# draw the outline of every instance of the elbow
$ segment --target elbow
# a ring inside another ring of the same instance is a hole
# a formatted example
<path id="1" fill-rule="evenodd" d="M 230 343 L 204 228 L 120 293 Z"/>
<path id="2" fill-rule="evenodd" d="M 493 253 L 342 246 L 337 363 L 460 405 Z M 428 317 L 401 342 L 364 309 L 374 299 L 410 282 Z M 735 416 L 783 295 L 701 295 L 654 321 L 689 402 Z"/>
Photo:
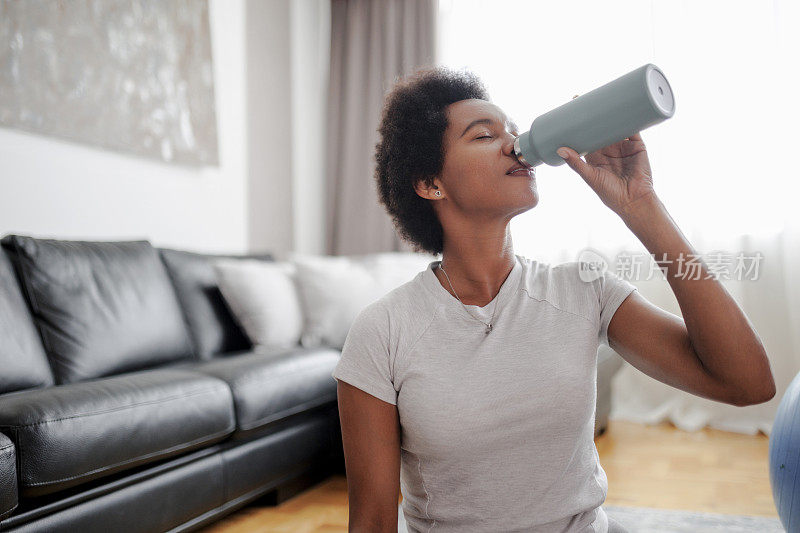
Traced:
<path id="1" fill-rule="evenodd" d="M 759 398 L 748 405 L 754 405 L 762 403 L 765 403 L 771 400 L 775 397 L 776 393 L 774 386 L 773 387 L 770 392 L 764 395 L 757 397 Z"/>
<path id="2" fill-rule="evenodd" d="M 740 395 L 737 400 L 731 403 L 739 407 L 743 407 L 765 403 L 773 399 L 776 394 L 776 389 L 773 381 L 770 388 L 769 387 L 764 393 L 763 391 L 756 394 L 751 394 L 743 398 Z"/>
<path id="3" fill-rule="evenodd" d="M 754 374 L 763 376 L 743 391 L 740 387 L 738 395 L 740 401 L 733 405 L 742 406 L 746 406 L 755 405 L 768 402 L 774 398 L 776 394 L 776 387 L 773 375 L 770 368 L 767 356 L 762 347 L 762 353 L 752 359 L 756 360 L 761 359 L 764 363 L 762 369 Z"/>

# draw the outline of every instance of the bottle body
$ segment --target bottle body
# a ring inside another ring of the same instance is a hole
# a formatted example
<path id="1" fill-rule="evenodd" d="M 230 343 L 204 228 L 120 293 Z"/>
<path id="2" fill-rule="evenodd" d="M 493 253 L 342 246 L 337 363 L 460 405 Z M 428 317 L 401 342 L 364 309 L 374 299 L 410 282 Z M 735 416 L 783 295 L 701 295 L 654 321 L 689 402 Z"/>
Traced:
<path id="1" fill-rule="evenodd" d="M 518 137 L 514 144 L 514 151 L 522 163 L 532 167 L 545 163 L 552 166 L 563 165 L 564 161 L 555 151 L 563 146 L 570 147 L 582 156 L 606 146 L 611 145 L 669 118 L 674 114 L 675 106 L 674 97 L 668 82 L 658 67 L 648 63 L 604 85 L 578 97 L 536 118 L 529 130 Z"/>

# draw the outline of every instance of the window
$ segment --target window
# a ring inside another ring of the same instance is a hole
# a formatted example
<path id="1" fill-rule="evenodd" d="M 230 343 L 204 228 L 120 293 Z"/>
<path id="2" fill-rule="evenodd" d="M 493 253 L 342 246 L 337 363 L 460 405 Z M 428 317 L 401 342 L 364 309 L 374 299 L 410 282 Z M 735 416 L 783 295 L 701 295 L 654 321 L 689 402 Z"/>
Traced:
<path id="1" fill-rule="evenodd" d="M 652 167 L 656 192 L 695 247 L 716 246 L 735 236 L 778 232 L 787 218 L 800 209 L 800 169 L 795 156 L 800 138 L 797 66 L 800 62 L 800 41 L 794 31 L 800 21 L 797 6 L 789 1 L 638 1 L 577 2 L 440 0 L 439 62 L 453 68 L 467 68 L 482 77 L 494 101 L 525 131 L 537 116 L 650 61 L 663 69 L 676 95 L 675 116 L 642 132 Z M 620 250 L 643 251 L 640 242 L 577 174 L 565 165 L 557 167 L 541 166 L 536 169 L 540 203 L 533 209 L 514 218 L 511 228 L 516 252 L 540 260 L 565 261 L 577 259 L 578 251 L 587 245 L 608 254 Z"/>

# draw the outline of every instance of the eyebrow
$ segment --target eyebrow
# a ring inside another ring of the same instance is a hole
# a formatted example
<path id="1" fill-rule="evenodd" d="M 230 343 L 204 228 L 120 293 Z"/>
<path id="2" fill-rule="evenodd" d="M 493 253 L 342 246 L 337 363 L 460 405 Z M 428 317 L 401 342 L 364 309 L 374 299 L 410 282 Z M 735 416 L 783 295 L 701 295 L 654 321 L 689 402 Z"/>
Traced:
<path id="1" fill-rule="evenodd" d="M 459 138 L 464 136 L 470 128 L 476 125 L 481 124 L 490 124 L 494 122 L 491 118 L 481 118 L 473 121 L 466 127 L 462 133 Z M 513 121 L 509 120 L 508 123 L 514 131 L 519 131 L 518 127 Z"/>

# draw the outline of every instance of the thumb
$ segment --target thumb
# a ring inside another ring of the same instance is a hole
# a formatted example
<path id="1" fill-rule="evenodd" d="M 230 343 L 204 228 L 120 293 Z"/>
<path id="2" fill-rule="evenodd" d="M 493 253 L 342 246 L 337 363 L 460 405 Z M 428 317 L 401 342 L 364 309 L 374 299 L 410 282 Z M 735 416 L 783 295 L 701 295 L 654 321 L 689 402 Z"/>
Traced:
<path id="1" fill-rule="evenodd" d="M 562 147 L 557 150 L 557 154 L 563 158 L 567 165 L 575 171 L 588 183 L 594 182 L 595 177 L 595 169 L 583 160 L 581 158 L 577 152 L 567 147 Z"/>

